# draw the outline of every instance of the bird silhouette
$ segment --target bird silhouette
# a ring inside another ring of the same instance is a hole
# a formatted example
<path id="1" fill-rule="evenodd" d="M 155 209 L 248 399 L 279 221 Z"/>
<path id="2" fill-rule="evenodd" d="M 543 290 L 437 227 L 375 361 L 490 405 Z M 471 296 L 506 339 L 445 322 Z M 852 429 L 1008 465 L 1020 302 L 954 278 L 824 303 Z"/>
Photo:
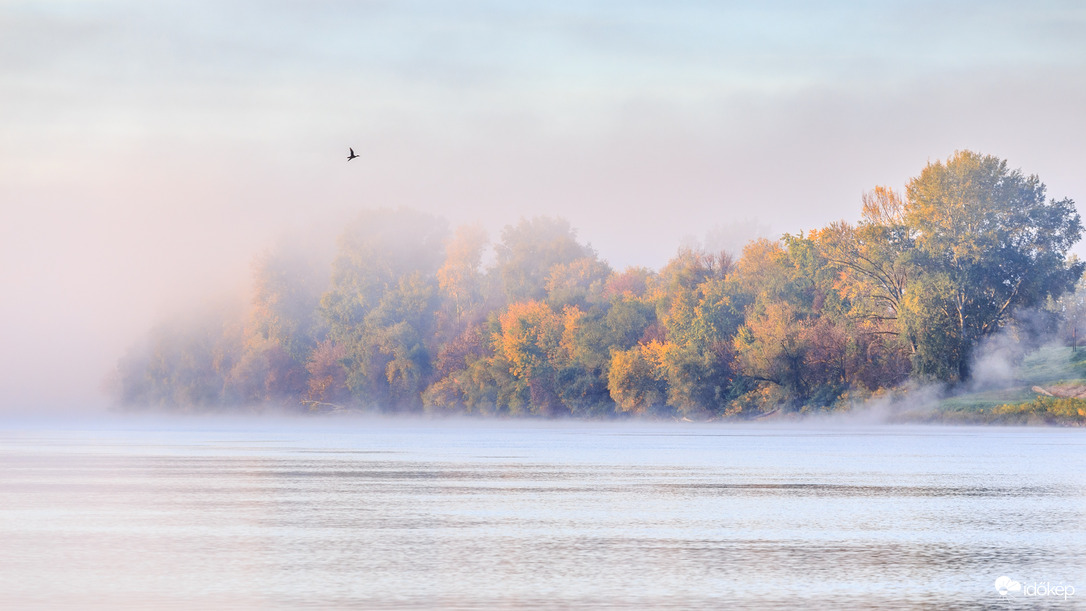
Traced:
<path id="1" fill-rule="evenodd" d="M 349 148 L 350 154 L 347 159 L 349 161 L 359 156 L 354 153 L 353 148 Z"/>

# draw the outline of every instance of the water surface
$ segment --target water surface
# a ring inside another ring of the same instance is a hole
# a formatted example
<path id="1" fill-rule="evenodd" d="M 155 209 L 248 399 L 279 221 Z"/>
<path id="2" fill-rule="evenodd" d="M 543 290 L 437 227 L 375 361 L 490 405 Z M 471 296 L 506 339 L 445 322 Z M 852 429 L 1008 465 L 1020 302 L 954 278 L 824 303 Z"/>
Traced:
<path id="1" fill-rule="evenodd" d="M 1079 608 L 1086 602 L 1086 430 L 1033 428 L 737 426 L 597 423 L 411 422 L 334 419 L 266 422 L 181 421 L 183 425 L 144 422 L 83 427 L 4 426 L 0 436 L 0 607 L 434 608 L 633 607 L 680 608 L 984 608 Z M 1029 585 L 1077 586 L 1075 596 L 1025 596 Z M 1024 586 L 1001 597 L 992 584 L 1004 574 Z"/>

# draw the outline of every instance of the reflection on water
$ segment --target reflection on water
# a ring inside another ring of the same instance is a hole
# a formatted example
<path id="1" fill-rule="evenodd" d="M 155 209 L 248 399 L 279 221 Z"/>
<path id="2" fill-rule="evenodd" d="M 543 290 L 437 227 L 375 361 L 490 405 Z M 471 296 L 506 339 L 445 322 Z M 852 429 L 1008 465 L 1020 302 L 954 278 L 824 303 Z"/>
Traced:
<path id="1" fill-rule="evenodd" d="M 1086 603 L 1086 432 L 1076 430 L 890 427 L 835 429 L 600 424 L 502 423 L 419 424 L 336 421 L 250 429 L 238 425 L 174 431 L 149 426 L 121 431 L 0 429 L 0 607 L 53 606 L 249 607 L 350 606 L 371 608 L 670 607 L 674 608 L 919 607 L 1072 608 Z M 1024 583 L 1075 584 L 1079 593 L 1072 598 L 1001 597 L 992 584 L 1002 574 Z"/>

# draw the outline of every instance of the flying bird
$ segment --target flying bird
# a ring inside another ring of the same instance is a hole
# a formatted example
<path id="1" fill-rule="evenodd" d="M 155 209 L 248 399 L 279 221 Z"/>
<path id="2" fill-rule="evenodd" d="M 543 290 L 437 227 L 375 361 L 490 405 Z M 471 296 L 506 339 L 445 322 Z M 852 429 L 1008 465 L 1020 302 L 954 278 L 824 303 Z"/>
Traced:
<path id="1" fill-rule="evenodd" d="M 347 159 L 349 161 L 359 156 L 354 153 L 353 148 L 349 148 L 350 154 Z"/>

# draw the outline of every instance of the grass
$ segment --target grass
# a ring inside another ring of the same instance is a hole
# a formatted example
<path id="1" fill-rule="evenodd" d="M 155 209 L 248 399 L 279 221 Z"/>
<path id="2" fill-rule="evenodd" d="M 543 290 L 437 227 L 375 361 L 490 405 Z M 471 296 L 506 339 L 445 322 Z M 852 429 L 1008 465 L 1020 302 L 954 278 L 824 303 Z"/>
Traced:
<path id="1" fill-rule="evenodd" d="M 1064 385 L 1086 387 L 1086 348 L 1075 351 L 1068 347 L 1046 346 L 1026 356 L 1017 370 L 1015 380 L 1006 388 L 959 393 L 941 400 L 936 410 L 925 415 L 922 419 L 941 422 L 1016 424 L 1041 424 L 1071 426 L 1086 426 L 1086 399 L 1062 398 L 1045 396 L 1032 390 L 1034 386 L 1049 387 Z"/>
<path id="2" fill-rule="evenodd" d="M 940 410 L 953 412 L 974 411 L 978 409 L 988 409 L 1007 404 L 1023 403 L 1035 399 L 1038 394 L 1027 387 L 1014 387 L 1014 388 L 962 394 L 944 399 L 940 402 Z"/>
<path id="3" fill-rule="evenodd" d="M 1086 347 L 1075 351 L 1068 347 L 1058 346 L 1044 346 L 1025 357 L 1020 367 L 1018 374 L 1019 381 L 1024 384 L 1035 385 L 1060 381 L 1077 380 L 1086 379 Z"/>

